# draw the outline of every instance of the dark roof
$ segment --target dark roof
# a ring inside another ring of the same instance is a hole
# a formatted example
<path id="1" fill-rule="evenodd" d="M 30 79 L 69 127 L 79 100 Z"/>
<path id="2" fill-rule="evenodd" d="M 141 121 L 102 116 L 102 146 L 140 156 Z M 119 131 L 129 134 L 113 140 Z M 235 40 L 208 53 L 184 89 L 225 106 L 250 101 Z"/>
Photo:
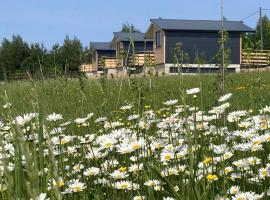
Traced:
<path id="1" fill-rule="evenodd" d="M 116 50 L 113 48 L 111 48 L 111 43 L 109 42 L 91 42 L 90 45 L 91 48 L 95 50 Z"/>
<path id="2" fill-rule="evenodd" d="M 128 33 L 130 32 L 115 32 L 113 33 L 115 38 L 121 41 L 130 41 L 131 38 L 134 41 L 144 41 L 145 39 L 145 34 L 140 32 Z M 152 41 L 151 39 L 150 41 Z"/>
<path id="3" fill-rule="evenodd" d="M 221 30 L 221 21 L 219 20 L 190 20 L 170 19 L 151 19 L 150 21 L 161 29 L 164 30 L 186 30 L 207 31 L 217 31 Z M 253 32 L 254 30 L 246 25 L 241 21 L 224 21 L 224 28 L 226 31 L 243 32 Z"/>

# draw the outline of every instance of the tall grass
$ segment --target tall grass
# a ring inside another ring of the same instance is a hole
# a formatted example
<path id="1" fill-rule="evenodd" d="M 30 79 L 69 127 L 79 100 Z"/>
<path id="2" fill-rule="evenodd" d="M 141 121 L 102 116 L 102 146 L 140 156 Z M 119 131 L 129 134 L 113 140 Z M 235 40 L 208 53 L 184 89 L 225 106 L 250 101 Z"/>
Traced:
<path id="1" fill-rule="evenodd" d="M 187 76 L 183 81 L 178 77 L 162 77 L 136 78 L 117 80 L 104 79 L 99 80 L 75 79 L 58 79 L 39 82 L 27 81 L 0 84 L 0 111 L 1 115 L 0 130 L 1 168 L 0 199 L 36 199 L 41 200 L 46 198 L 57 199 L 168 199 L 196 199 L 203 200 L 229 198 L 249 199 L 266 199 L 270 181 L 269 146 L 270 109 L 264 106 L 269 105 L 270 74 L 228 74 L 226 92 L 234 95 L 228 100 L 230 104 L 218 102 L 214 84 L 217 78 L 213 75 Z M 200 88 L 200 92 L 189 92 L 185 91 L 191 88 Z"/>

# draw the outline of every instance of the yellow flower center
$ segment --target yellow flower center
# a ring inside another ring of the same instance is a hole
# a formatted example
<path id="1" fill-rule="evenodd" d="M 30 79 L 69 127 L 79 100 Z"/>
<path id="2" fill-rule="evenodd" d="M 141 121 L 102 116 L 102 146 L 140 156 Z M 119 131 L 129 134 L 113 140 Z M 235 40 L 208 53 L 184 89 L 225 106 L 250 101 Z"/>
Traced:
<path id="1" fill-rule="evenodd" d="M 236 200 L 244 200 L 244 198 L 242 197 L 237 197 Z"/>
<path id="2" fill-rule="evenodd" d="M 262 170 L 262 172 L 261 172 L 263 176 L 266 176 L 268 174 L 267 170 Z"/>
<path id="3" fill-rule="evenodd" d="M 121 167 L 120 166 L 119 171 L 124 172 L 128 169 L 125 167 Z"/>
<path id="4" fill-rule="evenodd" d="M 208 157 L 204 159 L 203 163 L 206 164 L 210 163 L 212 161 L 212 157 Z"/>
<path id="5" fill-rule="evenodd" d="M 123 189 L 127 189 L 129 185 L 125 183 L 123 184 L 121 184 L 120 188 Z"/>
<path id="6" fill-rule="evenodd" d="M 134 144 L 132 148 L 134 149 L 138 149 L 142 147 L 141 146 L 140 144 Z"/>
<path id="7" fill-rule="evenodd" d="M 227 168 L 225 168 L 225 172 L 226 176 L 229 172 L 233 171 L 231 169 Z"/>
<path id="8" fill-rule="evenodd" d="M 210 181 L 214 181 L 218 179 L 219 178 L 215 175 L 209 174 L 207 177 L 208 180 Z"/>
<path id="9" fill-rule="evenodd" d="M 166 159 L 164 160 L 169 160 L 173 157 L 169 154 L 168 154 L 167 155 L 166 154 L 164 158 Z"/>
<path id="10" fill-rule="evenodd" d="M 64 182 L 63 181 L 59 181 L 58 180 L 57 185 L 59 188 L 63 186 L 64 186 Z"/>
<path id="11" fill-rule="evenodd" d="M 73 188 L 73 192 L 78 192 L 82 191 L 81 187 L 79 186 L 74 186 Z"/>
<path id="12" fill-rule="evenodd" d="M 107 148 L 109 148 L 113 146 L 113 144 L 111 143 L 106 143 L 105 146 Z"/>

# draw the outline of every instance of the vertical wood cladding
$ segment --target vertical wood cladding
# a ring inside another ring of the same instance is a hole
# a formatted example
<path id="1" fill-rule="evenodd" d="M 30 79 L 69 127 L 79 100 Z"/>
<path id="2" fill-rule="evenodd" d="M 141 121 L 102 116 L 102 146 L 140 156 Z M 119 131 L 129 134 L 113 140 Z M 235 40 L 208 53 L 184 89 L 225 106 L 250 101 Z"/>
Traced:
<path id="1" fill-rule="evenodd" d="M 218 51 L 219 45 L 218 41 L 220 36 L 219 36 L 218 32 L 196 31 L 166 31 L 166 51 L 164 55 L 166 56 L 166 63 L 173 63 L 173 49 L 178 41 L 183 44 L 183 48 L 184 52 L 188 53 L 190 59 L 190 63 L 194 63 L 197 55 L 205 59 L 206 63 L 210 64 L 216 62 L 214 58 Z M 240 64 L 240 49 L 241 44 L 240 39 L 240 32 L 229 32 L 229 39 L 226 48 L 231 48 L 231 64 Z"/>

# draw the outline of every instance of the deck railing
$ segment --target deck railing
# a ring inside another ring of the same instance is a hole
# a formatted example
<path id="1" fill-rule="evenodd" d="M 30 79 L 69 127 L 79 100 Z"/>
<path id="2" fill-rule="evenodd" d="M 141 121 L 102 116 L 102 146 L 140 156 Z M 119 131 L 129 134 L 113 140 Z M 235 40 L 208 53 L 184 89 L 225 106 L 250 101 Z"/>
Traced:
<path id="1" fill-rule="evenodd" d="M 80 66 L 79 69 L 80 72 L 85 72 L 83 73 L 89 72 L 93 72 L 94 71 L 93 66 L 92 64 L 84 64 Z"/>
<path id="2" fill-rule="evenodd" d="M 257 50 L 255 51 L 243 51 L 241 57 L 241 67 L 245 68 L 248 67 L 265 67 L 270 65 L 270 50 Z"/>
<path id="3" fill-rule="evenodd" d="M 107 58 L 103 58 L 99 59 L 98 64 L 99 67 L 104 67 L 108 69 L 113 69 L 118 67 L 118 62 L 116 58 L 114 57 L 105 57 Z M 103 65 L 105 66 L 102 66 Z"/>
<path id="4" fill-rule="evenodd" d="M 154 64 L 154 52 L 152 51 L 148 51 L 144 52 L 139 52 L 135 54 L 130 56 L 129 59 L 129 65 L 140 66 L 144 66 L 146 64 Z"/>

